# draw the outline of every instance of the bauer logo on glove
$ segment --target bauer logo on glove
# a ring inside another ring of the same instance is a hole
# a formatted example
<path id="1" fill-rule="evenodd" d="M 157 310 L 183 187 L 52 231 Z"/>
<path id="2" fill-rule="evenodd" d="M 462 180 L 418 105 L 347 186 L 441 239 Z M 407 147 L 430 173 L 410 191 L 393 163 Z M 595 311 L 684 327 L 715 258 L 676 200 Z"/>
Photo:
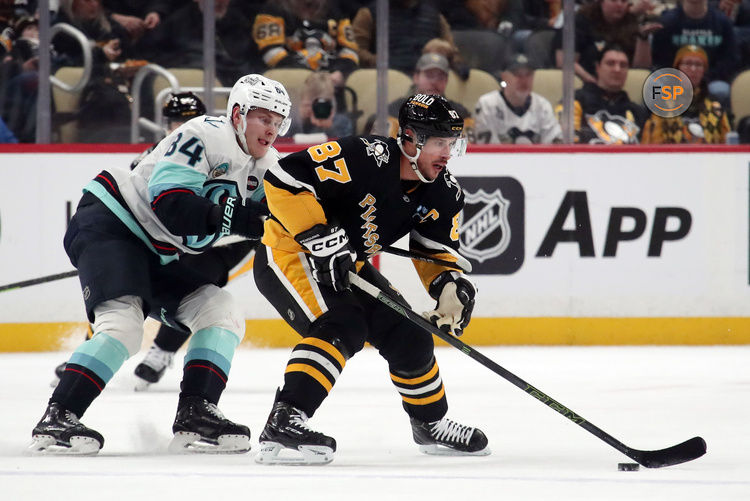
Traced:
<path id="1" fill-rule="evenodd" d="M 464 330 L 469 323 L 475 302 L 476 288 L 471 282 L 455 271 L 445 271 L 435 278 L 429 288 L 430 295 L 437 300 L 436 309 L 423 313 L 423 317 L 430 321 L 443 331 L 449 332 L 455 336 L 461 336 Z"/>

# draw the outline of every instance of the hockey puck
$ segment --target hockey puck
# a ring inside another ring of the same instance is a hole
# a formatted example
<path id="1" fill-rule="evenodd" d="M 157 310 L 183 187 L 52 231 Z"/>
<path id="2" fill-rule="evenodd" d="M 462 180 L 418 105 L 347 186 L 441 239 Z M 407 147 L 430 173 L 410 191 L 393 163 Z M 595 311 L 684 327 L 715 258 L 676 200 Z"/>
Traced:
<path id="1" fill-rule="evenodd" d="M 637 463 L 618 463 L 618 470 L 621 471 L 638 471 L 639 469 L 639 464 Z"/>

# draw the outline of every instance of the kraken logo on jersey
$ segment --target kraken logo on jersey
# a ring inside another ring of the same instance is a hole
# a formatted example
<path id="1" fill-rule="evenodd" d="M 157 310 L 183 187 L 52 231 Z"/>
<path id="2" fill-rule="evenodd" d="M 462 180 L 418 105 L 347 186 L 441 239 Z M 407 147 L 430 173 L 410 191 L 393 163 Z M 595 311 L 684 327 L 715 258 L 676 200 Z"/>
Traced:
<path id="1" fill-rule="evenodd" d="M 365 137 L 361 137 L 362 142 L 365 143 L 367 155 L 374 157 L 378 167 L 381 167 L 385 163 L 386 165 L 389 161 L 390 153 L 387 144 L 383 141 L 379 139 L 375 139 L 373 142 L 369 142 Z"/>
<path id="2" fill-rule="evenodd" d="M 209 173 L 209 177 L 213 179 L 220 177 L 226 174 L 229 168 L 229 164 L 225 162 L 211 169 Z"/>
<path id="3" fill-rule="evenodd" d="M 462 217 L 460 238 L 462 254 L 481 263 L 503 253 L 508 247 L 511 240 L 511 232 L 508 216 L 509 202 L 498 189 L 489 194 L 480 188 L 475 193 L 465 192 L 465 205 Z"/>

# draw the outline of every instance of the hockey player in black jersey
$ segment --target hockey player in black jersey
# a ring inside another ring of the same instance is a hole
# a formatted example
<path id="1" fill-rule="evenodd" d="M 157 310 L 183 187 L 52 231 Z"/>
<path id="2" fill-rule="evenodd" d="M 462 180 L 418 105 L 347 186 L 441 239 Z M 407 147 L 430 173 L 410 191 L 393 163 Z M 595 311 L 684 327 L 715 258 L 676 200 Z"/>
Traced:
<path id="1" fill-rule="evenodd" d="M 423 453 L 489 455 L 488 440 L 481 430 L 448 419 L 445 391 L 435 357 L 432 337 L 361 291 L 349 286 L 349 270 L 397 296 L 386 279 L 367 260 L 408 233 L 412 250 L 456 263 L 459 257 L 459 215 L 465 198 L 455 178 L 445 168 L 450 157 L 464 152 L 463 120 L 442 96 L 418 94 L 408 98 L 399 112 L 399 137 L 352 136 L 314 146 L 281 159 L 267 171 L 264 182 L 271 217 L 265 223 L 264 236 L 256 254 L 254 272 L 258 288 L 302 338 L 293 349 L 285 370 L 283 387 L 278 390 L 268 421 L 259 439 L 260 449 L 255 461 L 266 464 L 293 462 L 302 464 L 331 462 L 336 449 L 335 439 L 311 429 L 307 422 L 328 395 L 347 362 L 369 341 L 389 363 L 390 378 L 401 396 L 411 423 L 414 438 Z M 470 320 L 476 290 L 470 281 L 452 268 L 417 261 L 413 262 L 427 291 L 438 302 L 435 309 L 425 315 L 438 325 L 459 336 Z M 280 454 L 284 448 L 298 452 Z"/>

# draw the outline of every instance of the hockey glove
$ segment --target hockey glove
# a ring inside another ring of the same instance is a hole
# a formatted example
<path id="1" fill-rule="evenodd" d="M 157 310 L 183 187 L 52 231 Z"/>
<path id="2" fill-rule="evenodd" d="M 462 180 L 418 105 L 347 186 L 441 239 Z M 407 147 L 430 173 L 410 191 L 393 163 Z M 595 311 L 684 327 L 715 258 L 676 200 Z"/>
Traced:
<path id="1" fill-rule="evenodd" d="M 264 215 L 259 208 L 259 204 L 243 205 L 241 201 L 235 197 L 228 197 L 225 201 L 220 204 L 222 215 L 220 225 L 220 232 L 224 235 L 234 234 L 239 235 L 252 240 L 259 240 L 263 235 Z"/>
<path id="2" fill-rule="evenodd" d="M 476 289 L 472 283 L 458 273 L 445 271 L 433 280 L 429 288 L 430 295 L 437 300 L 436 309 L 423 313 L 423 317 L 434 323 L 437 327 L 458 337 L 462 335 L 464 330 L 469 323 L 475 302 Z"/>
<path id="3" fill-rule="evenodd" d="M 294 239 L 306 248 L 310 253 L 308 257 L 314 279 L 319 283 L 331 287 L 338 292 L 350 287 L 348 272 L 355 270 L 356 254 L 349 242 L 348 237 L 343 229 L 335 225 L 317 224 L 310 229 L 300 233 Z"/>

